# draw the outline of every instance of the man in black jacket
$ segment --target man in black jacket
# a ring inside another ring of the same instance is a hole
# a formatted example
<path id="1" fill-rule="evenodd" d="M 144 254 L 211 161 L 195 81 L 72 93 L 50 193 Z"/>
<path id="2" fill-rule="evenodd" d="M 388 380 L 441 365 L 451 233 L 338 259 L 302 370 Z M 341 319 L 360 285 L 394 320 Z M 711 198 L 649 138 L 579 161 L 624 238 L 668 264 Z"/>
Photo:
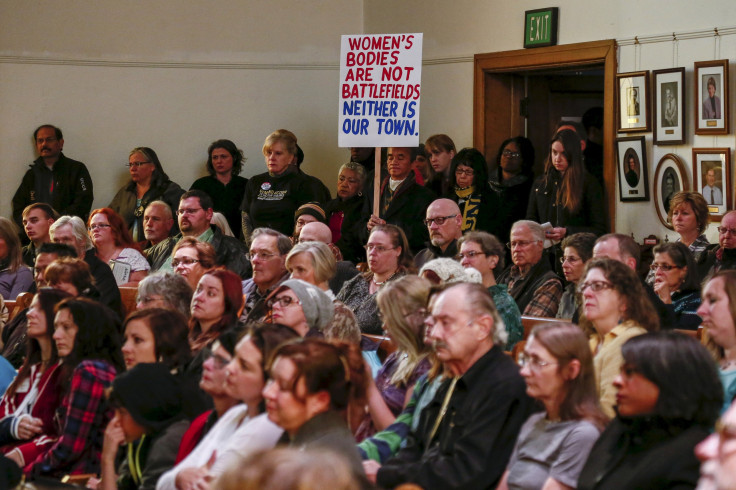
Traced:
<path id="1" fill-rule="evenodd" d="M 45 124 L 36 129 L 34 135 L 39 158 L 35 160 L 26 173 L 12 200 L 12 208 L 13 218 L 18 225 L 22 227 L 22 212 L 28 205 L 38 202 L 49 203 L 59 214 L 78 216 L 86 221 L 93 203 L 93 184 L 86 166 L 81 162 L 67 158 L 62 152 L 64 141 L 61 130 L 53 125 Z"/>
<path id="2" fill-rule="evenodd" d="M 157 245 L 145 251 L 153 271 L 162 270 L 172 272 L 172 253 L 175 246 L 182 237 L 192 237 L 211 244 L 215 249 L 218 265 L 222 265 L 244 278 L 250 277 L 251 271 L 250 264 L 246 258 L 247 249 L 244 244 L 235 238 L 224 235 L 217 226 L 210 224 L 213 212 L 213 202 L 209 195 L 199 190 L 191 190 L 184 193 L 180 200 L 177 214 L 180 233 L 161 242 Z"/>

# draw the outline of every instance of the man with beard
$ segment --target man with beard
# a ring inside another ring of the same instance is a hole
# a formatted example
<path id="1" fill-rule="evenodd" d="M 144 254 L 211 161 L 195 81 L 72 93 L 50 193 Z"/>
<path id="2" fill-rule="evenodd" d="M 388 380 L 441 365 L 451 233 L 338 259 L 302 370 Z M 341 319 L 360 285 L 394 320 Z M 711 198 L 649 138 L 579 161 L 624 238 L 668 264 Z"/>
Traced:
<path id="1" fill-rule="evenodd" d="M 210 224 L 213 212 L 213 202 L 209 195 L 199 190 L 191 190 L 184 193 L 180 200 L 177 214 L 180 233 L 163 241 L 154 247 L 146 251 L 152 267 L 152 272 L 157 270 L 174 271 L 171 265 L 173 248 L 182 237 L 192 237 L 204 242 L 210 243 L 216 251 L 217 263 L 238 274 L 243 278 L 250 277 L 250 265 L 246 258 L 247 249 L 244 244 L 235 238 L 224 235 L 216 225 Z"/>
<path id="2" fill-rule="evenodd" d="M 427 262 L 436 258 L 454 258 L 457 253 L 457 241 L 462 235 L 462 215 L 456 202 L 443 198 L 433 201 L 427 209 L 424 222 L 428 229 L 430 241 L 427 247 L 418 252 L 414 260 L 418 270 Z"/>

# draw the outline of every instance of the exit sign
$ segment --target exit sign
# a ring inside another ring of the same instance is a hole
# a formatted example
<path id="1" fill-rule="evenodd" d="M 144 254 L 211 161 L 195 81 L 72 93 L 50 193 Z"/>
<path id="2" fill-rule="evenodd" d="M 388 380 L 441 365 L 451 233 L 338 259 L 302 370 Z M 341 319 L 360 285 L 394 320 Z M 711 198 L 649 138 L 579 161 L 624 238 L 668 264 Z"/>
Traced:
<path id="1" fill-rule="evenodd" d="M 524 48 L 529 48 L 550 46 L 557 45 L 558 17 L 559 8 L 555 7 L 540 9 L 525 11 Z"/>

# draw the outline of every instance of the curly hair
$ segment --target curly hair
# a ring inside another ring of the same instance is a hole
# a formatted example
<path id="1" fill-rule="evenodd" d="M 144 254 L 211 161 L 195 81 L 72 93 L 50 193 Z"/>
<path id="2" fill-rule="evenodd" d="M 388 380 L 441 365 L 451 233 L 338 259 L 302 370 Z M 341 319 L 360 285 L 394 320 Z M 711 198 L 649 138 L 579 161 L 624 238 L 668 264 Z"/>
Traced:
<path id="1" fill-rule="evenodd" d="M 239 175 L 242 170 L 243 165 L 247 160 L 244 156 L 243 151 L 236 146 L 235 143 L 227 139 L 219 139 L 210 144 L 207 151 L 208 155 L 208 159 L 206 164 L 206 168 L 211 177 L 215 175 L 215 170 L 212 161 L 212 154 L 215 149 L 224 149 L 232 156 L 233 164 L 231 171 L 231 175 L 234 176 Z"/>

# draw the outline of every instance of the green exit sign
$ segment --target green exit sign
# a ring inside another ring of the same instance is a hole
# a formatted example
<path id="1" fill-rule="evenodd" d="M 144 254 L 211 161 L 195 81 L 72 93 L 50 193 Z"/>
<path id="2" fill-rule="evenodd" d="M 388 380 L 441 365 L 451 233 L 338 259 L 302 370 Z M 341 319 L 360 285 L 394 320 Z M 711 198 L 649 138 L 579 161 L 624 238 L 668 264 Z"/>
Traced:
<path id="1" fill-rule="evenodd" d="M 558 13 L 559 9 L 555 7 L 540 9 L 525 11 L 524 48 L 532 48 L 537 47 L 552 46 L 557 44 L 558 20 Z"/>

